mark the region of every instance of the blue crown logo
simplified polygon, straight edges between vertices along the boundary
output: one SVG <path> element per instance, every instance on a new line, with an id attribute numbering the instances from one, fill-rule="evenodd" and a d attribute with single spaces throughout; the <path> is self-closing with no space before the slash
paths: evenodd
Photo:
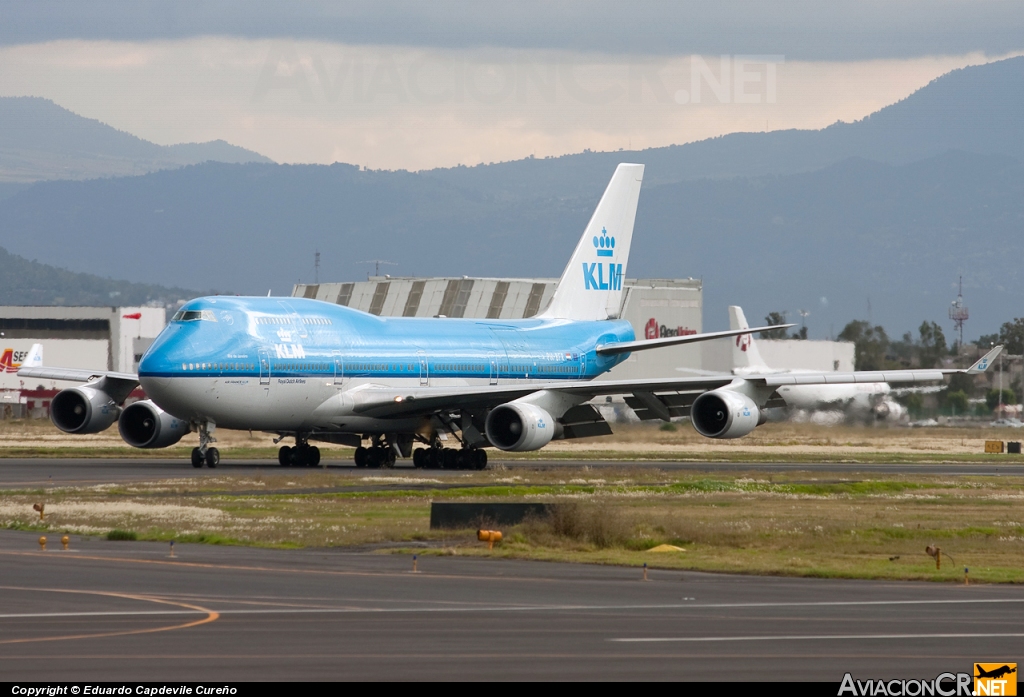
<path id="1" fill-rule="evenodd" d="M 597 251 L 597 256 L 602 257 L 609 257 L 613 256 L 613 251 L 615 244 L 615 238 L 612 236 L 608 236 L 606 228 L 603 226 L 600 237 L 596 236 L 593 239 L 593 243 Z"/>

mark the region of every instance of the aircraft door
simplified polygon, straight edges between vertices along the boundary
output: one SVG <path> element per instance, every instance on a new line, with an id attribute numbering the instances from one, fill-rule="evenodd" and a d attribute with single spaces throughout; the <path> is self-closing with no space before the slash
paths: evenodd
<path id="1" fill-rule="evenodd" d="M 498 384 L 498 358 L 496 353 L 491 352 L 488 354 L 489 366 L 489 373 L 490 377 L 489 384 L 493 386 Z"/>
<path id="2" fill-rule="evenodd" d="M 335 386 L 342 386 L 344 383 L 344 362 L 340 351 L 333 351 L 332 354 L 334 377 L 333 382 Z"/>
<path id="3" fill-rule="evenodd" d="M 585 377 L 586 373 L 587 354 L 584 352 L 579 353 L 579 376 L 581 379 Z"/>
<path id="4" fill-rule="evenodd" d="M 261 349 L 258 351 L 259 371 L 259 375 L 260 385 L 267 386 L 270 384 L 271 372 L 269 355 L 266 350 Z"/>
<path id="5" fill-rule="evenodd" d="M 417 356 L 419 364 L 419 378 L 420 386 L 424 387 L 429 385 L 429 380 L 428 363 L 426 355 L 424 351 L 418 351 Z"/>

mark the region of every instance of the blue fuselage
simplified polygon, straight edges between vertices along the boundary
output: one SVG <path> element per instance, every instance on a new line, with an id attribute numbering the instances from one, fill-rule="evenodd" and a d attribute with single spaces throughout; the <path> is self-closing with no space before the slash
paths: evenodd
<path id="1" fill-rule="evenodd" d="M 386 318 L 315 300 L 218 296 L 193 300 L 182 307 L 144 356 L 139 367 L 140 383 L 157 404 L 180 418 L 213 418 L 229 428 L 299 428 L 330 391 L 325 386 L 348 390 L 364 383 L 427 386 L 509 384 L 513 381 L 545 382 L 587 380 L 602 374 L 629 356 L 596 354 L 596 346 L 634 340 L 634 332 L 627 320 L 577 321 L 543 319 L 497 320 L 439 318 Z M 264 403 L 256 424 L 252 418 L 231 416 L 225 407 L 255 395 L 255 388 L 272 391 L 288 403 L 282 424 L 274 426 L 275 399 Z"/>

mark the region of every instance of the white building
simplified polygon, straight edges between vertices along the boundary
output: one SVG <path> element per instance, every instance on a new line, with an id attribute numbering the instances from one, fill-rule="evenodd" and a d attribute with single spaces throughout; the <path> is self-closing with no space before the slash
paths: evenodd
<path id="1" fill-rule="evenodd" d="M 70 384 L 46 380 L 44 385 L 26 384 L 17 376 L 17 369 L 33 344 L 42 343 L 44 364 L 61 367 L 136 372 L 142 355 L 166 324 L 166 313 L 163 307 L 57 307 L 1 306 L 0 311 L 0 390 L 7 391 L 25 389 L 60 389 Z"/>

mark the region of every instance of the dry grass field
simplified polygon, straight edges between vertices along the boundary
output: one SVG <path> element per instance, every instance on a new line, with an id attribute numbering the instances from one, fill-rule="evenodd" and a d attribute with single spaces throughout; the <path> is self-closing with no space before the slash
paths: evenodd
<path id="1" fill-rule="evenodd" d="M 394 553 L 482 555 L 765 574 L 962 581 L 964 565 L 978 582 L 1024 582 L 1024 479 L 1012 478 L 853 475 L 845 478 L 821 477 L 811 472 L 769 476 L 754 471 L 740 475 L 693 475 L 647 467 L 547 469 L 517 468 L 512 472 L 499 467 L 485 472 L 439 474 L 326 472 L 261 476 L 220 475 L 119 485 L 4 492 L 0 497 L 0 526 L 53 534 L 105 535 L 117 529 L 142 539 L 283 547 L 335 546 Z M 503 530 L 506 539 L 492 551 L 476 541 L 473 530 L 445 531 L 429 530 L 430 502 L 435 501 L 539 501 L 559 504 L 556 515 Z M 940 571 L 924 549 L 937 544 L 946 554 Z M 685 550 L 659 553 L 647 550 L 666 543 Z M 46 518 L 41 522 L 32 504 L 45 503 Z"/>

